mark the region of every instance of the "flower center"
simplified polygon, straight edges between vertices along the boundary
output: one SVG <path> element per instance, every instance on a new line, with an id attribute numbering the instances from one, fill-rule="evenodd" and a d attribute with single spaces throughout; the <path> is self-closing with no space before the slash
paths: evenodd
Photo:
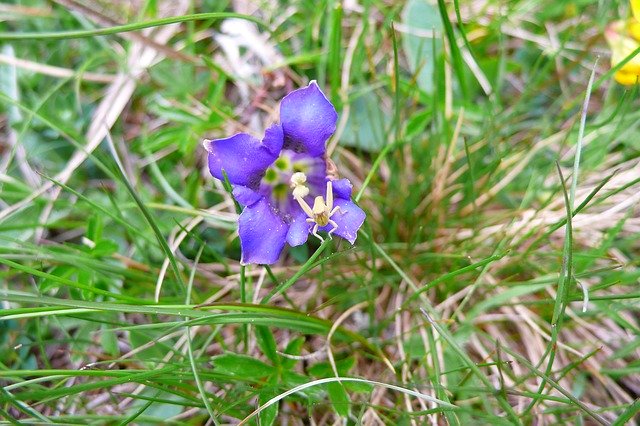
<path id="1" fill-rule="evenodd" d="M 267 169 L 263 178 L 266 183 L 274 187 L 280 184 L 285 184 L 285 187 L 289 182 L 292 175 L 299 172 L 303 173 L 309 171 L 311 166 L 307 160 L 303 158 L 294 159 L 292 155 L 289 155 L 287 151 L 283 151 L 281 156 L 274 162 L 272 166 Z"/>
<path id="2" fill-rule="evenodd" d="M 262 181 L 260 192 L 270 199 L 271 204 L 285 221 L 294 213 L 300 212 L 298 199 L 309 199 L 309 203 L 317 195 L 324 195 L 325 180 L 327 175 L 326 160 L 321 157 L 311 157 L 304 153 L 297 153 L 291 150 L 283 149 L 278 157 L 265 172 Z"/>

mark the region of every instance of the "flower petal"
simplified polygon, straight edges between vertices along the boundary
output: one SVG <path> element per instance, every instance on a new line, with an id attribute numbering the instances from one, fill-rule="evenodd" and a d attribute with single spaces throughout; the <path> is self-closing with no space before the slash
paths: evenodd
<path id="1" fill-rule="evenodd" d="M 333 234 L 341 237 L 347 240 L 353 245 L 357 237 L 357 232 L 362 225 L 366 216 L 363 210 L 351 201 L 339 198 L 334 200 L 334 207 L 338 205 L 341 209 L 331 216 L 331 220 L 335 221 L 338 227 Z M 332 229 L 332 225 L 328 225 L 319 229 L 327 232 Z"/>
<path id="2" fill-rule="evenodd" d="M 605 38 L 611 49 L 611 66 L 615 66 L 632 54 L 640 45 L 633 34 L 629 34 L 629 31 L 633 29 L 624 21 L 619 20 L 608 25 L 604 32 Z M 619 83 L 626 85 L 632 85 L 638 83 L 640 76 L 640 56 L 635 56 L 616 72 L 614 76 Z M 634 23 L 638 25 L 637 30 L 640 39 L 640 24 Z"/>
<path id="3" fill-rule="evenodd" d="M 283 249 L 289 227 L 273 210 L 265 198 L 262 199 L 250 206 L 244 209 L 239 218 L 239 234 L 242 253 L 241 264 L 272 264 L 277 261 Z"/>
<path id="4" fill-rule="evenodd" d="M 281 125 L 276 123 L 271 126 L 266 130 L 262 143 L 269 151 L 269 152 L 277 157 L 279 156 L 283 146 L 284 140 L 284 136 L 283 129 Z"/>
<path id="5" fill-rule="evenodd" d="M 348 200 L 351 198 L 352 186 L 351 182 L 348 179 L 345 178 L 341 179 L 332 181 L 332 186 L 334 197 L 338 198 L 342 198 Z"/>
<path id="6" fill-rule="evenodd" d="M 232 184 L 255 188 L 259 185 L 260 181 L 266 170 L 276 159 L 279 153 L 272 153 L 273 146 L 267 147 L 251 135 L 240 133 L 225 139 L 205 140 L 203 145 L 208 152 L 209 168 L 212 175 L 220 180 L 224 180 L 222 169 L 226 172 L 229 180 Z"/>
<path id="7" fill-rule="evenodd" d="M 293 219 L 290 225 L 287 235 L 287 242 L 290 246 L 295 247 L 303 244 L 307 241 L 309 233 L 309 224 L 306 220 L 308 216 L 304 212 L 301 208 L 297 207 L 297 212 L 293 214 Z"/>
<path id="8" fill-rule="evenodd" d="M 297 152 L 306 152 L 311 156 L 317 157 L 324 155 L 326 142 L 336 129 L 337 115 L 335 108 L 320 89 L 314 80 L 307 87 L 293 91 L 283 98 L 280 108 L 280 119 L 284 133 L 285 143 L 284 147 Z"/>
<path id="9" fill-rule="evenodd" d="M 254 204 L 262 198 L 263 198 L 263 195 L 247 187 L 239 185 L 234 185 L 232 193 L 237 202 L 244 206 L 250 206 Z"/>

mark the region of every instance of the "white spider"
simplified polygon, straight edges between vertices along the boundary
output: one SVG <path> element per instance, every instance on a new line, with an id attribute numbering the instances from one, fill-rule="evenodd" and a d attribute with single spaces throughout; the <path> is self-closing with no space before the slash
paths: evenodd
<path id="1" fill-rule="evenodd" d="M 306 181 L 306 174 L 299 172 L 292 174 L 291 181 L 291 186 L 293 189 L 293 197 L 299 204 L 308 217 L 305 221 L 315 224 L 312 230 L 312 234 L 322 242 L 325 240 L 318 234 L 319 227 L 323 227 L 330 224 L 333 228 L 328 231 L 328 235 L 331 240 L 332 234 L 338 227 L 338 224 L 330 218 L 337 212 L 341 210 L 339 206 L 333 206 L 333 191 L 331 181 L 327 181 L 326 194 L 326 203 L 324 197 L 317 195 L 312 208 L 303 198 L 309 194 L 309 188 L 305 185 Z"/>

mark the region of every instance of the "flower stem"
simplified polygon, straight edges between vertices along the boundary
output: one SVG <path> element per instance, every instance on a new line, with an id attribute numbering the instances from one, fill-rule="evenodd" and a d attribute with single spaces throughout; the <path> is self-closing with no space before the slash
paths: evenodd
<path id="1" fill-rule="evenodd" d="M 279 282 L 277 278 L 273 272 L 269 265 L 263 265 L 273 284 L 277 286 Z"/>
<path id="2" fill-rule="evenodd" d="M 228 192 L 234 203 L 236 211 L 239 215 L 242 211 L 242 208 L 233 195 L 233 189 L 225 170 L 222 170 L 223 177 L 224 179 L 222 181 L 224 189 Z M 240 270 L 240 300 L 243 305 L 247 302 L 246 297 L 246 266 L 241 265 Z M 249 328 L 248 324 L 244 324 L 243 329 L 243 339 L 245 351 L 248 350 Z"/>
<path id="3" fill-rule="evenodd" d="M 327 238 L 313 254 L 290 279 L 274 288 L 270 293 L 261 300 L 261 304 L 265 304 L 269 302 L 272 298 L 284 292 L 290 287 L 303 275 L 311 269 L 315 261 L 329 245 L 332 241 Z"/>
<path id="4" fill-rule="evenodd" d="M 246 304 L 246 266 L 242 265 L 240 268 L 240 299 L 242 304 Z M 244 323 L 243 330 L 243 339 L 245 351 L 246 352 L 248 351 L 249 335 L 249 325 Z"/>

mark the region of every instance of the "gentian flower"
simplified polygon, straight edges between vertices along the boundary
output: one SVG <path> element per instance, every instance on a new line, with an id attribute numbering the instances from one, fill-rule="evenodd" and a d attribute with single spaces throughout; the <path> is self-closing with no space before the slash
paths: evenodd
<path id="1" fill-rule="evenodd" d="M 224 139 L 204 140 L 204 146 L 208 153 L 209 170 L 214 177 L 222 180 L 225 172 L 233 188 L 233 196 L 243 207 L 239 220 L 238 229 L 242 253 L 241 264 L 274 264 L 278 259 L 286 242 L 291 246 L 297 246 L 305 243 L 310 233 L 323 241 L 318 232 L 327 232 L 329 237 L 336 234 L 354 244 L 359 229 L 364 221 L 366 215 L 351 199 L 352 184 L 346 179 L 336 179 L 332 170 L 335 166 L 325 155 L 325 144 L 335 131 L 337 118 L 336 110 L 313 80 L 307 87 L 293 91 L 283 98 L 280 107 L 280 124 L 275 124 L 267 129 L 261 141 L 248 134 L 240 133 Z"/>

